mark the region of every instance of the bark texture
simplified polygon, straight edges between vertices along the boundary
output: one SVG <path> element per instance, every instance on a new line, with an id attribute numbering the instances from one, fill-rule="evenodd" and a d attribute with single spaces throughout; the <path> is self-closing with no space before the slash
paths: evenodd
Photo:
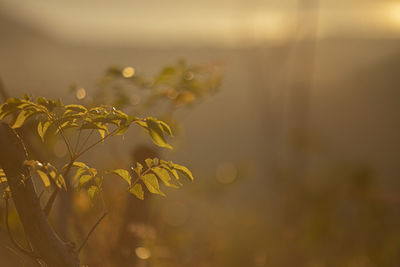
<path id="1" fill-rule="evenodd" d="M 22 141 L 13 129 L 6 124 L 0 122 L 0 165 L 3 169 L 6 175 L 11 190 L 14 203 L 25 232 L 33 248 L 35 254 L 50 267 L 79 267 L 80 263 L 76 249 L 68 243 L 61 240 L 50 225 L 42 209 L 27 168 L 23 163 L 27 158 L 27 153 Z"/>

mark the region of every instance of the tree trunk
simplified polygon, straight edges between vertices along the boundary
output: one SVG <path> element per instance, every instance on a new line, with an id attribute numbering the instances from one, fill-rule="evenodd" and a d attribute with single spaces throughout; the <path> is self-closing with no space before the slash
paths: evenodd
<path id="1" fill-rule="evenodd" d="M 33 248 L 35 254 L 50 267 L 79 267 L 80 265 L 78 254 L 73 246 L 61 240 L 50 225 L 42 209 L 27 168 L 23 164 L 27 157 L 26 150 L 19 136 L 6 124 L 0 123 L 0 165 L 3 169 L 6 175 L 11 191 L 13 200 L 25 232 Z"/>

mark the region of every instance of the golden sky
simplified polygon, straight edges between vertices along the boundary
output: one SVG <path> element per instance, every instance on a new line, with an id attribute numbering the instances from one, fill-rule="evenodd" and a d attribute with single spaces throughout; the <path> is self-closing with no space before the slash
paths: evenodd
<path id="1" fill-rule="evenodd" d="M 251 45 L 263 42 L 284 40 L 290 38 L 296 27 L 296 23 L 299 12 L 299 1 L 291 0 L 270 1 L 248 0 L 191 1 L 175 0 L 164 1 L 156 0 L 138 1 L 116 0 L 111 1 L 103 0 L 70 1 L 42 0 L 30 1 L 0 0 L 0 7 L 1 13 L 17 21 L 28 25 L 57 39 L 68 42 L 107 45 L 125 45 L 162 43 L 166 45 L 186 44 L 231 46 L 242 45 Z M 318 25 L 317 32 L 320 38 L 335 36 L 344 36 L 366 38 L 395 38 L 400 37 L 400 1 L 391 1 L 347 0 L 328 0 L 324 1 L 315 1 L 319 7 L 306 11 L 301 11 L 306 15 L 317 10 Z"/>

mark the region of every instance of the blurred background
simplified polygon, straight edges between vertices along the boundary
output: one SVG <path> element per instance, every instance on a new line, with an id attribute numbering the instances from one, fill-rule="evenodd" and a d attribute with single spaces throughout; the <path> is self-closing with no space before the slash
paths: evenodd
<path id="1" fill-rule="evenodd" d="M 188 166 L 196 177 L 195 183 L 186 183 L 181 190 L 165 189 L 168 198 L 146 195 L 146 201 L 138 201 L 117 183 L 111 182 L 104 190 L 105 204 L 110 213 L 94 233 L 82 255 L 82 262 L 91 266 L 292 266 L 316 267 L 343 266 L 349 267 L 400 266 L 400 118 L 400 1 L 343 0 L 285 0 L 155 1 L 98 1 L 0 0 L 0 79 L 7 95 L 19 97 L 24 93 L 53 98 L 62 97 L 65 102 L 112 101 L 99 92 L 119 95 L 123 87 L 126 108 L 140 104 L 142 99 L 137 85 L 122 81 L 135 77 L 160 77 L 172 69 L 186 81 L 197 79 L 197 71 L 207 69 L 206 84 L 196 84 L 182 96 L 183 104 L 176 102 L 176 95 L 171 96 L 176 137 L 171 142 L 176 149 L 172 151 L 159 150 L 137 131 L 128 133 L 124 141 L 117 138 L 86 157 L 87 162 L 109 169 L 127 166 L 148 156 L 170 159 Z M 104 209 L 98 202 L 92 205 L 84 193 L 74 195 L 73 218 L 61 227 L 63 208 L 60 203 L 52 219 L 62 235 L 79 242 Z M 24 258 L 14 251 L 2 226 L 0 230 L 0 266 L 23 266 Z M 18 240 L 24 239 L 14 210 L 10 214 L 10 224 Z M 140 112 L 147 115 L 167 116 L 157 104 Z M 66 155 L 56 142 L 50 150 L 55 154 L 54 162 Z M 117 73 L 111 81 L 104 82 L 111 73 Z"/>

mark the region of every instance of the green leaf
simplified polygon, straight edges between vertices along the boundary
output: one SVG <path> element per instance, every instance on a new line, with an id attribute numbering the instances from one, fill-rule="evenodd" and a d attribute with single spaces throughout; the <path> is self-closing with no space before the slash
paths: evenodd
<path id="1" fill-rule="evenodd" d="M 174 184 L 170 184 L 171 178 L 168 171 L 166 169 L 158 167 L 156 167 L 151 170 L 160 178 L 160 179 L 166 186 L 174 188 L 178 188 L 179 187 Z"/>
<path id="2" fill-rule="evenodd" d="M 79 162 L 75 161 L 74 163 L 73 161 L 72 167 L 76 167 L 87 168 L 87 165 L 85 163 L 81 162 Z M 68 165 L 69 164 L 65 165 L 68 166 Z"/>
<path id="3" fill-rule="evenodd" d="M 137 120 L 136 122 L 135 120 L 135 123 L 144 128 L 147 130 L 148 130 L 148 126 L 146 122 L 146 121 L 141 120 Z"/>
<path id="4" fill-rule="evenodd" d="M 141 163 L 137 162 L 136 165 L 137 163 L 136 173 L 140 176 L 141 173 L 143 169 L 143 165 Z"/>
<path id="5" fill-rule="evenodd" d="M 94 199 L 95 195 L 99 192 L 99 188 L 96 186 L 90 186 L 90 188 L 88 190 L 88 194 L 92 202 Z"/>
<path id="6" fill-rule="evenodd" d="M 92 176 L 96 176 L 98 172 L 97 169 L 93 168 L 89 168 L 87 169 L 89 173 L 91 173 Z"/>
<path id="7" fill-rule="evenodd" d="M 75 161 L 73 162 L 71 167 L 77 167 L 81 168 L 85 169 L 84 168 L 88 169 L 89 168 L 86 164 L 82 162 Z M 62 169 L 62 170 L 66 169 L 69 165 L 71 163 L 68 163 L 64 165 Z"/>
<path id="8" fill-rule="evenodd" d="M 64 107 L 68 110 L 70 110 L 78 112 L 86 112 L 87 110 L 84 106 L 80 105 L 72 104 L 71 105 L 67 105 Z"/>
<path id="9" fill-rule="evenodd" d="M 22 110 L 18 115 L 13 125 L 12 126 L 13 129 L 18 128 L 19 128 L 23 125 L 26 120 L 27 119 L 32 115 L 33 115 L 32 111 L 28 110 Z"/>
<path id="10" fill-rule="evenodd" d="M 157 178 L 154 174 L 147 174 L 141 177 L 145 185 L 150 192 L 155 194 L 159 194 L 163 196 L 165 196 L 165 194 L 164 193 L 160 191 L 159 184 Z"/>
<path id="11" fill-rule="evenodd" d="M 60 188 L 62 188 L 62 187 L 66 190 L 67 190 L 65 180 L 64 178 L 60 173 L 57 177 L 56 181 L 56 185 Z"/>
<path id="12" fill-rule="evenodd" d="M 87 166 L 86 168 L 81 168 L 77 169 L 77 170 L 73 179 L 73 183 L 74 182 L 84 173 L 88 170 Z"/>
<path id="13" fill-rule="evenodd" d="M 130 125 L 125 126 L 127 125 L 120 127 L 119 127 L 118 131 L 113 135 L 121 135 L 125 133 L 129 128 Z"/>
<path id="14" fill-rule="evenodd" d="M 40 121 L 38 124 L 37 129 L 38 133 L 41 138 L 41 139 L 44 143 L 44 137 L 48 129 L 51 125 L 54 122 L 50 121 L 43 121 L 45 122 Z"/>
<path id="15" fill-rule="evenodd" d="M 44 172 L 40 170 L 36 170 L 37 174 L 39 175 L 43 182 L 45 186 L 45 187 L 49 187 L 50 185 L 50 181 L 48 175 Z"/>
<path id="16" fill-rule="evenodd" d="M 190 170 L 186 167 L 178 164 L 172 163 L 173 168 L 179 171 L 189 178 L 189 179 L 193 181 L 194 179 L 194 178 Z"/>
<path id="17" fill-rule="evenodd" d="M 162 121 L 159 121 L 160 124 L 164 132 L 165 132 L 170 136 L 172 137 L 173 135 L 171 129 L 169 125 Z"/>
<path id="18" fill-rule="evenodd" d="M 149 117 L 146 120 L 148 126 L 148 130 L 150 135 L 152 139 L 155 144 L 161 147 L 170 148 L 168 149 L 173 149 L 172 146 L 167 143 L 164 137 L 162 128 L 161 127 L 159 123 L 154 119 Z"/>
<path id="19" fill-rule="evenodd" d="M 126 170 L 122 169 L 115 169 L 117 170 L 112 170 L 111 173 L 113 173 L 119 176 L 125 180 L 130 186 L 131 182 L 131 177 L 130 173 Z"/>
<path id="20" fill-rule="evenodd" d="M 47 100 L 43 97 L 37 97 L 36 102 L 40 105 L 45 106 L 49 105 L 48 104 Z"/>
<path id="21" fill-rule="evenodd" d="M 138 198 L 142 200 L 144 199 L 144 192 L 141 184 L 135 184 L 134 186 L 129 189 L 129 192 L 133 194 Z"/>
<path id="22" fill-rule="evenodd" d="M 67 121 L 63 123 L 58 127 L 57 128 L 56 133 L 57 133 L 61 130 L 70 128 L 75 127 L 79 127 L 79 125 L 73 121 Z"/>
<path id="23" fill-rule="evenodd" d="M 125 113 L 119 110 L 114 109 L 113 112 L 113 114 L 117 115 L 120 119 L 124 119 L 128 120 L 129 116 Z"/>
<path id="24" fill-rule="evenodd" d="M 154 163 L 152 159 L 148 158 L 144 160 L 146 161 L 145 162 L 148 168 L 151 168 L 153 166 L 153 162 Z"/>
<path id="25" fill-rule="evenodd" d="M 90 181 L 93 177 L 92 175 L 82 175 L 79 180 L 78 188 L 80 189 L 81 187 Z"/>

